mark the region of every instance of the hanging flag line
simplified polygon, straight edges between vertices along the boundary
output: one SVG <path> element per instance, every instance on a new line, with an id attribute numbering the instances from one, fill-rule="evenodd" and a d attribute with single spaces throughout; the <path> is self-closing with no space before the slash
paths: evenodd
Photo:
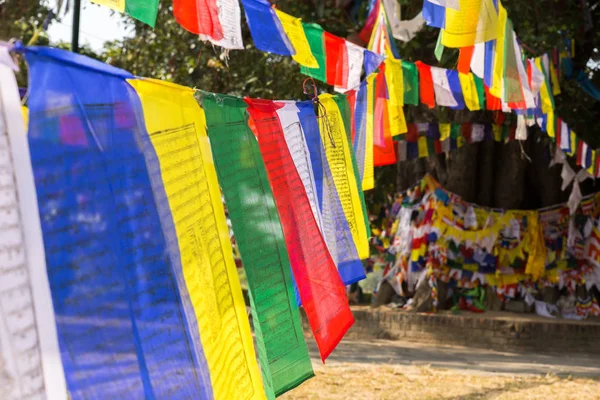
<path id="1" fill-rule="evenodd" d="M 352 150 L 353 110 L 346 95 L 323 95 L 305 103 L 249 99 L 199 92 L 169 82 L 139 78 L 112 66 L 64 50 L 16 45 L 15 49 L 25 55 L 30 70 L 29 119 L 28 137 L 54 312 L 63 373 L 69 393 L 75 397 L 106 396 L 157 398 L 190 395 L 205 399 L 228 399 L 244 393 L 248 399 L 274 398 L 314 376 L 293 292 L 294 281 L 323 360 L 332 352 L 354 321 L 345 292 L 345 285 L 365 278 L 361 260 L 368 257 L 369 226 L 357 161 Z M 260 367 L 257 363 L 226 224 L 220 189 L 226 200 L 248 281 Z M 91 364 L 98 367 L 93 377 L 80 373 Z M 182 375 L 185 384 L 164 377 Z M 69 79 L 54 80 L 58 74 Z M 55 103 L 57 95 L 65 101 Z"/>

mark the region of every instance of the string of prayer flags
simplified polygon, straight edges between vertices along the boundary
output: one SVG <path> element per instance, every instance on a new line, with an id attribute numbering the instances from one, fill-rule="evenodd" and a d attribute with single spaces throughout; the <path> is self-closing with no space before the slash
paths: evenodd
<path id="1" fill-rule="evenodd" d="M 275 9 L 276 16 L 278 17 L 284 32 L 290 40 L 291 44 L 295 51 L 295 53 L 292 57 L 296 62 L 305 67 L 312 68 L 319 68 L 319 64 L 311 52 L 311 48 L 304 30 L 301 20 L 283 12 L 277 9 Z M 360 78 L 360 69 L 359 71 L 359 80 Z"/>
<path id="2" fill-rule="evenodd" d="M 46 398 L 67 400 L 67 388 L 61 359 L 52 300 L 47 273 L 44 248 L 26 130 L 21 119 L 21 107 L 15 72 L 17 68 L 10 56 L 8 46 L 0 44 L 0 178 L 2 194 L 0 221 L 1 226 L 0 273 L 2 277 L 0 311 L 0 335 L 2 342 L 0 349 L 0 373 L 3 377 L 3 383 L 0 389 L 0 397 L 5 399 Z"/>
<path id="3" fill-rule="evenodd" d="M 280 21 L 270 3 L 266 0 L 242 0 L 247 22 L 256 48 L 262 51 L 285 56 L 291 56 L 297 54 L 284 31 Z"/>
<path id="4" fill-rule="evenodd" d="M 156 21 L 158 10 L 158 0 L 90 0 L 94 3 L 104 6 L 121 13 L 126 13 L 132 17 L 154 28 Z"/>
<path id="5" fill-rule="evenodd" d="M 315 184 L 318 201 L 319 218 L 322 222 L 321 230 L 329 250 L 343 283 L 348 285 L 365 278 L 365 273 L 349 228 L 349 223 L 344 212 L 333 178 L 332 172 L 325 153 L 325 149 L 321 140 L 317 119 L 312 102 L 295 103 L 299 111 L 298 116 L 310 155 L 311 168 L 315 173 Z"/>
<path id="6" fill-rule="evenodd" d="M 324 39 L 324 32 L 321 26 L 317 24 L 312 24 L 302 23 L 303 29 L 309 45 L 311 52 L 318 63 L 318 67 L 312 68 L 305 66 L 301 66 L 301 72 L 306 75 L 323 82 L 326 82 L 327 78 L 326 59 L 326 51 Z"/>
<path id="7" fill-rule="evenodd" d="M 321 141 L 325 150 L 325 156 L 331 172 L 334 185 L 352 234 L 353 241 L 357 250 L 359 259 L 366 259 L 369 254 L 369 248 L 365 215 L 361 201 L 361 191 L 359 187 L 359 181 L 352 157 L 352 148 L 343 121 L 343 117 L 334 97 L 327 94 L 319 95 L 319 100 L 324 108 L 324 114 L 318 116 Z"/>
<path id="8" fill-rule="evenodd" d="M 256 140 L 247 123 L 246 106 L 242 99 L 202 92 L 200 101 L 207 117 L 208 134 L 216 168 L 247 278 L 259 359 L 268 399 L 280 395 L 313 376 L 312 367 L 304 339 L 292 283 L 290 263 L 282 229 L 265 169 Z M 255 201 L 247 201 L 249 196 Z"/>
<path id="9" fill-rule="evenodd" d="M 140 98 L 149 139 L 156 154 L 168 207 L 171 211 L 177 240 L 170 244 L 171 247 L 179 245 L 180 262 L 190 301 L 193 305 L 203 350 L 206 357 L 215 398 L 231 398 L 241 387 L 242 393 L 255 393 L 253 397 L 260 398 L 264 397 L 257 364 L 253 358 L 254 348 L 232 251 L 224 210 L 207 134 L 205 114 L 196 101 L 192 89 L 160 81 L 144 79 L 130 81 Z M 232 349 L 227 355 L 222 353 L 223 348 Z M 241 386 L 230 387 L 233 381 Z"/>
<path id="10" fill-rule="evenodd" d="M 348 305 L 344 286 L 311 210 L 309 201 L 286 144 L 282 128 L 276 112 L 279 106 L 268 100 L 246 99 L 249 114 L 255 124 L 258 143 L 265 165 L 283 228 L 291 263 L 292 270 L 299 290 L 301 300 L 320 352 L 323 361 L 327 358 L 353 323 L 354 319 Z"/>
<path id="11" fill-rule="evenodd" d="M 181 269 L 181 249 L 174 240 L 173 218 L 167 205 L 161 175 L 144 126 L 139 124 L 143 115 L 134 90 L 125 80 L 134 78 L 129 73 L 83 56 L 59 50 L 33 47 L 25 50 L 30 72 L 30 93 L 28 102 L 31 113 L 28 134 L 46 256 L 46 261 L 67 388 L 72 398 L 159 398 L 192 396 L 204 399 L 213 398 L 213 393 L 207 360 L 198 339 L 198 326 L 189 318 L 195 315 Z M 250 383 L 262 391 L 248 324 L 246 320 L 247 347 L 229 361 L 239 363 L 235 380 L 244 391 Z M 212 309 L 215 334 L 227 335 L 242 329 L 236 319 L 219 319 L 219 309 Z M 224 285 L 218 294 L 224 299 L 231 298 L 227 277 L 222 275 Z M 202 295 L 218 297 L 209 287 L 201 287 Z M 237 312 L 230 305 L 216 303 L 231 315 Z M 165 379 L 165 371 L 179 380 Z M 194 234 L 189 240 L 201 240 Z M 93 374 L 81 373 L 93 369 Z"/>

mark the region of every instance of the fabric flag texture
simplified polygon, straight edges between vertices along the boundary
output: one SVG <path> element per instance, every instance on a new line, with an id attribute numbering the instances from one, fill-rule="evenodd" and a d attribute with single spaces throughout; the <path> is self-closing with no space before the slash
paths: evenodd
<path id="1" fill-rule="evenodd" d="M 218 17 L 223 33 L 222 38 L 218 39 L 214 37 L 200 33 L 199 38 L 202 40 L 208 41 L 214 45 L 221 47 L 227 50 L 239 50 L 244 49 L 241 28 L 241 10 L 238 0 L 216 0 L 216 3 L 218 11 Z"/>
<path id="2" fill-rule="evenodd" d="M 162 205 L 163 226 L 174 224 L 176 237 L 167 236 L 171 247 L 179 247 L 180 260 L 174 260 L 172 264 L 180 264 L 190 300 L 194 308 L 197 326 L 210 373 L 215 398 L 229 399 L 240 393 L 259 399 L 264 397 L 258 366 L 255 360 L 250 328 L 246 315 L 245 306 L 236 269 L 218 182 L 206 129 L 205 115 L 195 99 L 193 89 L 161 81 L 144 79 L 130 81 L 140 98 L 149 139 L 148 145 L 156 154 L 159 164 L 149 163 L 162 178 L 166 203 Z M 160 182 L 154 182 L 156 192 L 162 189 Z M 223 355 L 223 348 L 232 349 Z M 168 213 L 170 208 L 172 217 Z"/>
<path id="3" fill-rule="evenodd" d="M 365 278 L 364 269 L 358 255 L 340 199 L 337 192 L 331 171 L 320 136 L 318 123 L 312 102 L 295 103 L 299 110 L 298 118 L 301 122 L 302 132 L 305 137 L 310 156 L 312 171 L 318 171 L 315 175 L 315 186 L 317 194 L 319 213 L 319 218 L 322 222 L 321 229 L 331 255 L 338 269 L 339 274 L 345 285 L 351 284 Z M 277 114 L 281 115 L 279 109 Z"/>
<path id="4" fill-rule="evenodd" d="M 307 38 L 303 28 L 301 20 L 279 10 L 275 9 L 275 12 L 280 22 L 284 32 L 289 39 L 296 53 L 292 57 L 296 62 L 305 67 L 312 68 L 319 68 L 319 64 L 313 55 Z"/>
<path id="5" fill-rule="evenodd" d="M 403 80 L 404 88 L 404 105 L 408 104 L 416 106 L 419 105 L 419 79 L 418 70 L 415 64 L 407 61 L 402 61 Z"/>
<path id="6" fill-rule="evenodd" d="M 430 66 L 419 61 L 418 60 L 415 64 L 418 69 L 419 81 L 419 95 L 421 103 L 425 104 L 430 108 L 435 108 L 435 95 L 434 86 L 431 68 Z"/>
<path id="7" fill-rule="evenodd" d="M 305 35 L 309 44 L 311 53 L 312 53 L 318 64 L 318 68 L 310 68 L 305 66 L 301 66 L 301 72 L 306 75 L 310 76 L 325 83 L 327 78 L 326 71 L 326 57 L 324 37 L 324 32 L 321 26 L 317 24 L 310 24 L 302 23 Z"/>
<path id="8" fill-rule="evenodd" d="M 126 13 L 136 19 L 153 27 L 155 26 L 158 9 L 159 0 L 90 0 L 94 3 L 104 6 L 121 13 Z"/>
<path id="9" fill-rule="evenodd" d="M 337 91 L 345 92 L 350 89 L 357 89 L 359 86 L 361 81 L 361 77 L 364 61 L 364 55 L 365 49 L 346 40 L 345 42 L 347 57 L 348 55 L 348 77 L 347 84 L 345 88 L 340 87 L 336 87 Z"/>
<path id="10" fill-rule="evenodd" d="M 346 88 L 348 85 L 348 54 L 345 40 L 327 32 L 324 32 L 324 39 L 326 59 L 326 83 L 337 87 Z"/>
<path id="11" fill-rule="evenodd" d="M 352 152 L 340 110 L 333 96 L 329 95 L 320 95 L 319 99 L 325 110 L 326 116 L 320 116 L 319 125 L 321 140 L 325 149 L 326 158 L 330 168 L 334 184 L 352 233 L 352 237 L 360 259 L 366 259 L 369 255 L 369 249 L 365 217 L 361 203 L 361 198 L 357 175 L 353 166 Z"/>
<path id="12" fill-rule="evenodd" d="M 43 241 L 26 130 L 22 118 L 19 92 L 13 69 L 16 70 L 7 46 L 0 45 L 0 180 L 1 184 L 0 243 L 0 273 L 2 277 L 0 288 L 0 320 L 4 322 L 0 324 L 0 374 L 2 382 L 0 389 L 0 398 L 10 400 L 41 398 L 67 400 L 67 390 L 60 353 L 55 318 L 46 267 Z"/>
<path id="13" fill-rule="evenodd" d="M 445 13 L 445 21 L 442 32 L 442 44 L 447 47 L 455 48 L 468 47 L 478 43 L 486 42 L 490 40 L 496 39 L 498 14 L 492 0 L 460 0 L 458 8 L 454 9 L 450 8 L 446 8 Z"/>
<path id="14" fill-rule="evenodd" d="M 347 95 L 336 96 L 332 96 L 337 105 L 342 118 L 343 124 L 347 137 L 347 143 L 349 147 L 349 151 L 351 160 L 351 164 L 358 189 L 359 199 L 363 214 L 364 222 L 364 226 L 367 232 L 367 237 L 371 236 L 370 227 L 364 194 L 360 187 L 361 183 L 358 172 L 358 169 L 355 156 L 351 146 L 351 139 L 350 135 L 352 118 Z"/>
<path id="15" fill-rule="evenodd" d="M 372 121 L 369 120 L 367 98 L 368 90 L 367 85 L 373 83 L 375 76 L 371 76 L 362 82 L 356 97 L 355 112 L 355 116 L 354 120 L 356 133 L 353 144 L 354 153 L 357 161 L 362 190 L 369 190 L 374 188 L 373 153 Z M 371 127 L 371 137 L 367 137 L 367 127 L 368 123 Z M 372 109 L 370 117 L 373 117 Z"/>
<path id="16" fill-rule="evenodd" d="M 474 76 L 471 72 L 467 74 L 459 73 L 458 72 L 460 84 L 465 103 L 467 107 L 470 111 L 476 111 L 481 110 L 480 98 L 479 97 L 480 95 L 477 89 L 475 82 Z"/>
<path id="17" fill-rule="evenodd" d="M 441 6 L 436 0 L 424 0 L 423 5 L 422 14 L 425 21 L 427 25 L 438 28 L 444 28 L 445 23 L 446 11 L 445 7 Z"/>
<path id="18" fill-rule="evenodd" d="M 323 230 L 323 225 L 319 204 L 314 172 L 312 166 L 310 158 L 310 152 L 305 137 L 299 115 L 300 111 L 296 105 L 296 101 L 277 101 L 275 104 L 277 115 L 281 124 L 288 150 L 292 158 L 295 167 L 298 172 L 308 198 L 314 218 L 318 225 L 320 230 Z"/>
<path id="19" fill-rule="evenodd" d="M 286 56 L 296 55 L 295 51 L 270 3 L 266 0 L 242 0 L 247 22 L 256 48 L 261 51 Z"/>
<path id="20" fill-rule="evenodd" d="M 278 106 L 269 100 L 245 99 L 249 105 L 248 112 L 255 124 L 259 147 L 263 158 L 283 228 L 294 277 L 298 286 L 301 300 L 320 352 L 323 361 L 328 357 L 353 323 L 354 319 L 348 305 L 345 288 L 310 208 L 310 204 L 303 185 L 286 145 L 283 131 L 276 112 Z"/>
<path id="21" fill-rule="evenodd" d="M 293 289 L 290 263 L 281 225 L 257 142 L 247 123 L 246 106 L 242 99 L 228 96 L 202 93 L 201 104 L 206 113 L 208 132 L 219 179 L 244 267 L 247 276 L 259 357 L 266 390 L 269 398 L 274 394 L 279 395 L 293 388 L 314 375 L 302 333 L 299 314 Z"/>
<path id="22" fill-rule="evenodd" d="M 214 40 L 221 40 L 223 37 L 223 29 L 219 20 L 217 0 L 173 0 L 173 13 L 176 20 L 182 27 L 192 33 L 209 37 Z"/>
<path id="23" fill-rule="evenodd" d="M 149 142 L 142 121 L 142 112 L 134 90 L 124 79 L 134 78 L 129 73 L 88 58 L 60 50 L 33 47 L 26 50 L 31 82 L 29 101 L 30 114 L 29 141 L 46 253 L 46 260 L 67 387 L 72 398 L 161 398 L 184 397 L 212 398 L 211 378 L 199 337 L 197 324 L 191 318 L 195 315 L 181 271 L 179 248 L 172 246 L 175 230 L 163 223 L 173 218 L 164 206 L 165 194 L 157 191 L 161 178 L 157 160 L 142 143 Z M 238 362 L 236 381 L 245 392 L 262 391 L 257 364 L 247 362 L 242 353 L 234 359 Z M 236 319 L 220 320 L 230 326 L 215 334 L 239 329 Z M 227 278 L 223 276 L 225 286 L 218 293 L 223 298 L 231 298 Z M 253 357 L 251 340 L 247 348 L 247 357 Z M 202 293 L 217 297 L 217 293 L 201 288 Z"/>
<path id="24" fill-rule="evenodd" d="M 458 107 L 458 103 L 454 97 L 449 83 L 446 69 L 435 67 L 430 67 L 431 74 L 434 88 L 435 96 L 435 102 L 437 105 L 454 108 Z"/>

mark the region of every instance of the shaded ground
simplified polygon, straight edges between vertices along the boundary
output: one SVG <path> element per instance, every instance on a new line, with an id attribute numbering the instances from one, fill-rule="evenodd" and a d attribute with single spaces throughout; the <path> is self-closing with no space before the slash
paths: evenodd
<path id="1" fill-rule="evenodd" d="M 502 399 L 600 399 L 600 358 L 581 354 L 562 355 L 517 353 L 506 353 L 452 346 L 435 346 L 397 341 L 374 341 L 344 340 L 329 358 L 326 365 L 321 365 L 315 345 L 308 339 L 316 377 L 280 398 L 284 400 L 301 399 Z"/>

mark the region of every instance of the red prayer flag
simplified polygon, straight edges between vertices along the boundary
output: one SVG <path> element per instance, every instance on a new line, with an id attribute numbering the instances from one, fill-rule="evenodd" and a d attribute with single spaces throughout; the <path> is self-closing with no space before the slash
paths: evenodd
<path id="1" fill-rule="evenodd" d="M 459 49 L 459 56 L 458 63 L 457 67 L 458 71 L 464 74 L 468 74 L 470 72 L 471 62 L 474 51 L 474 46 L 470 46 L 468 47 L 464 47 Z"/>
<path id="2" fill-rule="evenodd" d="M 422 61 L 418 61 L 414 63 L 417 66 L 419 74 L 419 92 L 421 100 L 421 103 L 426 105 L 430 108 L 435 108 L 435 98 L 434 87 L 431 72 L 430 66 L 421 62 Z"/>
<path id="3" fill-rule="evenodd" d="M 345 288 L 314 217 L 307 194 L 287 146 L 281 124 L 276 112 L 278 106 L 270 100 L 246 99 L 249 114 L 254 120 L 258 138 L 259 148 L 263 158 L 277 208 L 280 216 L 293 274 L 297 283 L 301 300 L 314 335 L 323 361 L 328 357 L 355 321 L 348 304 Z"/>
<path id="4" fill-rule="evenodd" d="M 486 108 L 489 110 L 502 110 L 502 105 L 501 100 L 493 95 L 489 92 L 489 88 L 485 85 L 486 104 Z"/>
<path id="5" fill-rule="evenodd" d="M 389 122 L 388 101 L 388 94 L 385 76 L 385 67 L 383 63 L 377 75 L 376 84 L 375 120 L 373 155 L 374 159 L 374 166 L 380 166 L 394 164 L 396 163 L 396 155 L 394 149 L 394 145 Z"/>
<path id="6" fill-rule="evenodd" d="M 326 59 L 326 77 L 327 83 L 331 85 L 346 88 L 348 83 L 348 56 L 345 41 L 346 40 L 324 31 L 324 36 Z"/>
<path id="7" fill-rule="evenodd" d="M 209 37 L 216 41 L 223 39 L 224 36 L 222 27 L 218 15 L 217 0 L 173 0 L 173 13 L 176 20 L 182 27 L 192 33 L 200 35 L 204 35 Z"/>
<path id="8" fill-rule="evenodd" d="M 363 43 L 369 43 L 375 23 L 379 14 L 380 1 L 376 1 L 375 5 L 369 14 L 365 23 L 362 30 L 360 31 L 359 36 Z"/>

